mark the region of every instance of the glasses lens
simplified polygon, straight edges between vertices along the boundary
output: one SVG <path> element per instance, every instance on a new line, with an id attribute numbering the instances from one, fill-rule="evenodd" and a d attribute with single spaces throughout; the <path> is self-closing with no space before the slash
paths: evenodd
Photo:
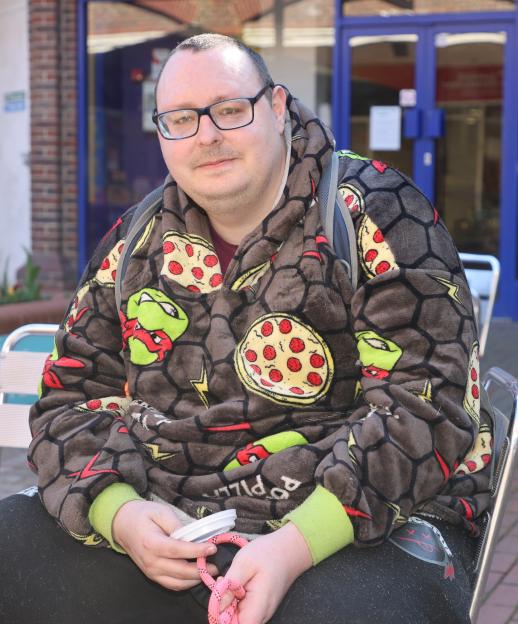
<path id="1" fill-rule="evenodd" d="M 175 139 L 187 137 L 195 133 L 197 128 L 198 120 L 198 116 L 196 112 L 191 110 L 176 110 L 159 116 L 158 122 L 160 127 L 161 133 L 167 138 L 173 138 Z"/>
<path id="2" fill-rule="evenodd" d="M 212 118 L 220 129 L 231 129 L 240 127 L 248 124 L 252 121 L 253 115 L 253 107 L 249 100 L 245 99 L 233 99 L 220 102 L 213 105 L 210 110 Z"/>

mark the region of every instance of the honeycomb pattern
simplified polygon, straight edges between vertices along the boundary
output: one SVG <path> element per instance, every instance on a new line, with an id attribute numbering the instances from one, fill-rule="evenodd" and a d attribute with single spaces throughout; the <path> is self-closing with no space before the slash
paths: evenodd
<path id="1" fill-rule="evenodd" d="M 69 533 L 89 546 L 107 545 L 88 523 L 88 509 L 95 497 L 112 482 L 124 481 L 145 496 L 157 495 L 197 518 L 230 506 L 238 509 L 238 531 L 269 532 L 287 512 L 303 502 L 319 482 L 338 497 L 354 526 L 356 544 L 378 544 L 415 511 L 427 512 L 476 530 L 473 521 L 486 504 L 487 469 L 467 474 L 454 472 L 475 445 L 478 426 L 462 407 L 467 385 L 469 357 L 476 339 L 470 296 L 456 251 L 437 212 L 406 176 L 384 164 L 341 152 L 340 187 L 354 189 L 354 219 L 364 271 L 354 294 L 342 264 L 335 257 L 320 225 L 315 192 L 323 165 L 329 159 L 333 141 L 325 127 L 296 100 L 289 100 L 293 136 L 288 183 L 279 205 L 241 245 L 218 288 L 194 293 L 163 269 L 165 232 L 187 232 L 210 242 L 205 214 L 169 178 L 165 184 L 163 209 L 140 240 L 124 280 L 121 316 L 116 311 L 112 280 L 101 279 L 108 258 L 116 257 L 125 238 L 133 210 L 122 216 L 98 246 L 56 339 L 56 350 L 46 364 L 41 398 L 31 410 L 32 441 L 28 459 L 39 475 L 39 492 L 48 510 Z M 291 373 L 297 372 L 297 354 L 308 348 L 308 336 L 290 335 L 290 327 L 311 327 L 323 347 L 307 356 L 315 370 L 303 369 L 307 383 L 318 385 L 319 369 L 327 363 L 331 384 L 314 402 L 276 401 L 267 384 L 286 373 L 273 353 L 293 349 L 286 363 Z M 264 392 L 244 383 L 235 364 L 236 347 L 259 318 L 279 315 L 271 330 L 257 329 L 253 353 L 262 355 L 269 378 L 261 372 Z M 187 315 L 189 327 L 174 331 L 179 309 Z M 266 441 L 256 453 L 239 452 L 261 438 Z M 282 447 L 282 432 L 303 442 Z M 139 360 L 144 352 L 159 350 L 160 357 Z"/>

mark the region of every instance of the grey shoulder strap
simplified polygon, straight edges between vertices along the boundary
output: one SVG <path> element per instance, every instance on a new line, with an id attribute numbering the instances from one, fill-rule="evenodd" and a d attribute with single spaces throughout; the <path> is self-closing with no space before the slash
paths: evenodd
<path id="1" fill-rule="evenodd" d="M 358 278 L 358 263 L 355 231 L 350 212 L 346 206 L 338 189 L 338 174 L 339 158 L 337 153 L 333 152 L 331 161 L 323 171 L 318 187 L 318 197 L 321 220 L 325 233 L 337 256 L 343 263 L 351 280 L 353 291 L 356 290 Z"/>
<path id="2" fill-rule="evenodd" d="M 140 234 L 154 214 L 159 210 L 162 200 L 163 186 L 159 186 L 148 194 L 138 205 L 132 217 L 128 231 L 125 240 L 123 250 L 119 259 L 115 282 L 115 295 L 117 310 L 120 312 L 122 291 L 122 285 L 127 268 L 132 252 Z"/>

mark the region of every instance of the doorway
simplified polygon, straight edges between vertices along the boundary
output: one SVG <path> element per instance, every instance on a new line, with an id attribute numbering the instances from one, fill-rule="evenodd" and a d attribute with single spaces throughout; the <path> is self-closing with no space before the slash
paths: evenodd
<path id="1" fill-rule="evenodd" d="M 496 314 L 517 315 L 516 227 L 508 227 L 516 222 L 514 173 L 511 162 L 516 162 L 515 138 L 508 131 L 516 125 L 516 112 L 510 104 L 517 68 L 513 55 L 515 24 L 503 20 L 443 21 L 436 16 L 390 23 L 390 20 L 373 18 L 360 25 L 344 22 L 337 52 L 340 56 L 337 67 L 341 77 L 335 81 L 335 129 L 338 145 L 369 157 L 387 162 L 411 177 L 435 205 L 461 251 L 497 255 L 502 263 L 502 281 L 506 274 L 514 283 L 514 294 L 501 292 Z"/>

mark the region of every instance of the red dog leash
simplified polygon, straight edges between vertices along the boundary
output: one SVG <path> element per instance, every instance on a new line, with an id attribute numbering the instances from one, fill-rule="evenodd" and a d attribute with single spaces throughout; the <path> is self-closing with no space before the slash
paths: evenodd
<path id="1" fill-rule="evenodd" d="M 198 557 L 197 562 L 198 569 L 201 579 L 211 592 L 208 607 L 208 618 L 209 624 L 238 624 L 237 608 L 239 601 L 243 599 L 246 593 L 241 584 L 230 579 L 223 577 L 217 581 L 207 572 L 206 557 Z M 207 541 L 217 545 L 225 543 L 230 543 L 240 547 L 246 546 L 247 540 L 234 533 L 222 533 L 211 538 Z M 222 612 L 220 612 L 220 604 L 223 596 L 228 589 L 234 594 L 233 602 Z"/>

